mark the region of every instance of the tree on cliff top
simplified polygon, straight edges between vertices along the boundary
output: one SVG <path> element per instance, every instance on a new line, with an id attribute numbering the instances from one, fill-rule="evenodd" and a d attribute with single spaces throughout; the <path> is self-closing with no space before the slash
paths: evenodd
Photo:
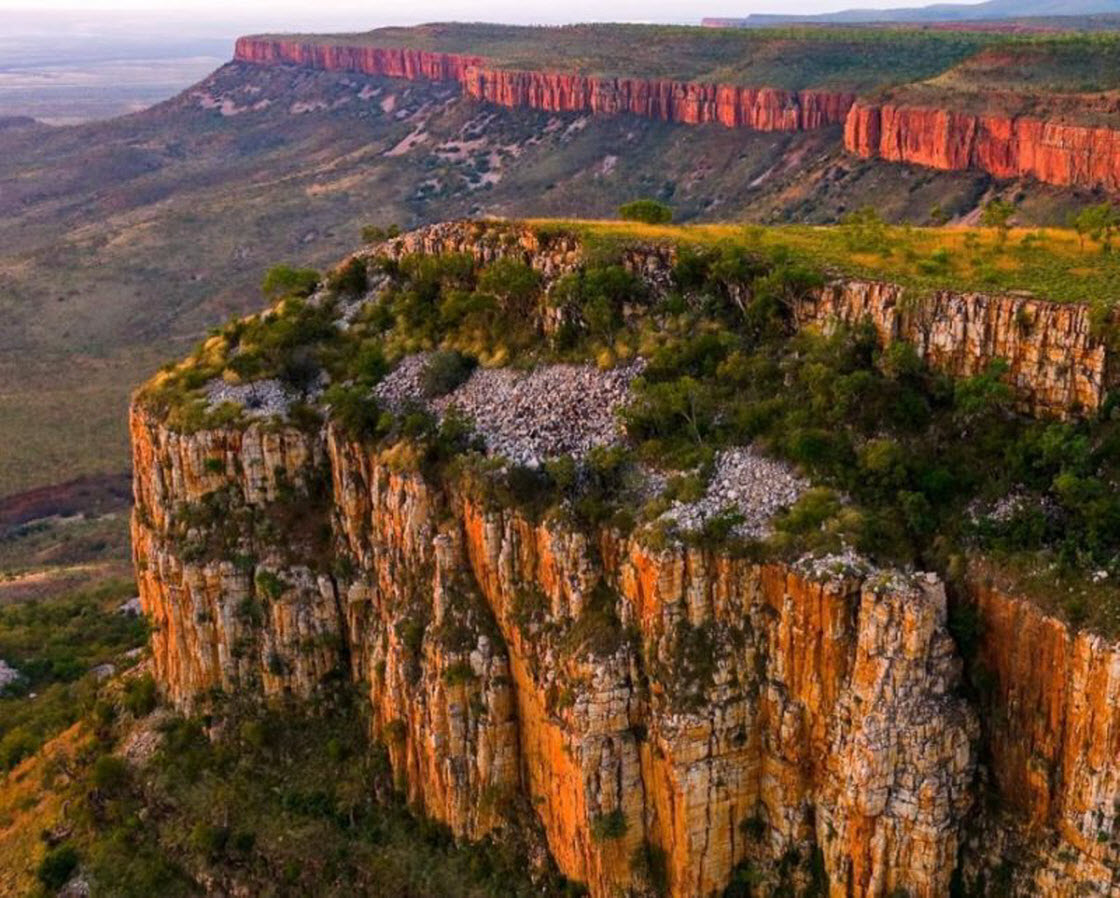
<path id="1" fill-rule="evenodd" d="M 1079 236 L 1082 248 L 1086 236 L 1101 244 L 1102 252 L 1108 254 L 1111 250 L 1111 243 L 1114 232 L 1120 222 L 1116 209 L 1111 203 L 1106 201 L 1098 205 L 1088 207 L 1082 210 L 1072 219 L 1072 223 Z"/>
<path id="2" fill-rule="evenodd" d="M 640 222 L 648 224 L 662 224 L 672 222 L 672 208 L 666 204 L 652 199 L 640 199 L 619 206 L 619 215 L 623 220 Z"/>
<path id="3" fill-rule="evenodd" d="M 1016 210 L 1014 204 L 1005 200 L 996 199 L 988 203 L 984 208 L 982 216 L 982 222 L 985 227 L 998 229 L 1000 245 L 1006 241 L 1010 225 L 1010 219 Z"/>

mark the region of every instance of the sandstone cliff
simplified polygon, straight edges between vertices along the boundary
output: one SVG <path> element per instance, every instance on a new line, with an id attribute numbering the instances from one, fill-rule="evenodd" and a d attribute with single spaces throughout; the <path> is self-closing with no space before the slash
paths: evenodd
<path id="1" fill-rule="evenodd" d="M 947 593 L 935 574 L 877 571 L 848 557 L 762 563 L 721 550 L 576 524 L 560 513 L 539 517 L 500 503 L 462 472 L 423 476 L 409 454 L 350 437 L 339 422 L 251 421 L 182 433 L 140 396 L 131 412 L 136 501 L 133 542 L 141 600 L 153 621 L 154 670 L 165 693 L 181 708 L 201 707 L 214 688 L 252 696 L 314 698 L 322 684 L 344 679 L 368 694 L 375 737 L 385 744 L 402 793 L 461 838 L 476 839 L 531 814 L 560 870 L 598 895 L 711 895 L 737 877 L 761 896 L 805 889 L 836 896 L 943 896 L 955 882 L 1017 895 L 1113 895 L 1120 854 L 1119 647 L 1069 626 L 978 578 L 958 585 L 954 609 L 976 620 L 966 658 L 949 634 Z M 908 299 L 896 285 L 851 280 L 828 283 L 792 304 L 792 323 L 818 329 L 869 318 L 884 340 L 907 340 L 928 362 L 954 376 L 970 376 L 1001 357 L 1024 410 L 1068 416 L 1098 407 L 1109 384 L 1107 349 L 1092 335 L 1084 306 L 950 292 Z M 571 230 L 462 222 L 426 227 L 366 251 L 394 261 L 418 253 L 467 253 L 481 262 L 520 258 L 549 281 L 580 268 L 584 248 Z M 669 285 L 678 253 L 671 244 L 631 244 L 619 250 L 621 264 L 657 290 Z"/>
<path id="2" fill-rule="evenodd" d="M 800 131 L 842 124 L 855 96 L 849 92 L 807 89 L 795 91 L 764 87 L 748 87 L 652 79 L 599 77 L 558 72 L 522 71 L 498 68 L 483 57 L 437 53 L 411 49 L 317 43 L 242 37 L 236 43 L 235 60 L 260 64 L 288 64 L 401 78 L 459 82 L 470 97 L 510 107 L 525 107 L 556 112 L 580 112 L 609 115 L 627 113 L 662 121 L 689 124 L 719 123 L 728 127 L 767 131 Z"/>
<path id="3" fill-rule="evenodd" d="M 464 491 L 435 488 L 415 474 L 401 473 L 330 426 L 305 449 L 272 456 L 283 482 L 300 483 L 320 459 L 330 468 L 330 500 L 318 522 L 333 528 L 333 572 L 316 572 L 297 535 L 282 534 L 286 557 L 262 552 L 250 535 L 192 550 L 175 525 L 216 482 L 238 494 L 224 512 L 265 517 L 276 499 L 244 488 L 253 477 L 237 466 L 216 470 L 232 434 L 211 431 L 174 439 L 141 408 L 133 416 L 138 503 L 133 538 L 144 605 L 155 624 L 153 644 L 157 675 L 175 702 L 189 706 L 210 687 L 307 696 L 338 669 L 368 686 L 376 729 L 410 798 L 462 837 L 481 837 L 519 796 L 536 809 L 559 868 L 600 895 L 643 884 L 643 856 L 663 852 L 672 895 L 705 895 L 726 885 L 736 864 L 747 862 L 770 887 L 826 875 L 831 895 L 883 895 L 898 887 L 923 896 L 944 895 L 971 802 L 976 718 L 955 693 L 960 673 L 945 626 L 945 593 L 935 578 L 818 574 L 677 547 L 654 551 L 607 531 L 588 534 L 484 505 Z M 222 525 L 193 517 L 195 539 Z M 162 491 L 168 482 L 181 490 L 182 501 Z"/>
<path id="4" fill-rule="evenodd" d="M 944 106 L 908 105 L 904 102 L 861 100 L 853 104 L 846 118 L 844 136 L 846 149 L 866 158 L 879 157 L 890 161 L 911 163 L 946 170 L 980 169 L 998 178 L 1032 177 L 1040 181 L 1061 186 L 1114 191 L 1120 189 L 1120 130 L 1025 114 L 977 113 Z"/>

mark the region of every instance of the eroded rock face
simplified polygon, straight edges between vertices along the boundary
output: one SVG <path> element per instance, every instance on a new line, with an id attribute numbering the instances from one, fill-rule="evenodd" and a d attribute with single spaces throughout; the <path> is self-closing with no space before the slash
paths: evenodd
<path id="1" fill-rule="evenodd" d="M 978 582 L 972 589 L 981 637 L 972 669 L 978 685 L 996 813 L 984 819 L 970 841 L 968 869 L 973 876 L 983 872 L 990 882 L 1000 869 L 1017 893 L 1053 896 L 1114 895 L 1120 892 L 1120 675 L 1120 646 L 1088 632 L 1073 633 L 1066 623 L 1048 615 L 1030 603 Z"/>
<path id="2" fill-rule="evenodd" d="M 943 290 L 910 297 L 902 285 L 848 278 L 834 281 L 794 301 L 791 311 L 795 326 L 829 331 L 839 323 L 855 325 L 870 319 L 884 344 L 897 340 L 909 343 L 930 367 L 958 378 L 983 374 L 996 359 L 1008 362 L 1007 382 L 1013 389 L 1019 410 L 1038 416 L 1066 418 L 1095 412 L 1118 380 L 1105 340 L 1092 328 L 1090 307 L 1083 303 L 1060 303 L 1023 297 Z M 579 241 L 570 234 L 541 234 L 529 228 L 480 222 L 449 222 L 418 229 L 365 252 L 395 258 L 414 253 L 466 252 L 484 264 L 500 258 L 517 258 L 542 273 L 547 282 L 575 270 L 583 262 Z M 672 286 L 677 254 L 674 246 L 653 244 L 627 247 L 622 253 L 621 264 L 649 284 L 654 295 Z"/>
<path id="3" fill-rule="evenodd" d="M 1120 131 L 1113 128 L 1042 119 L 1028 115 L 978 114 L 950 109 L 885 102 L 857 101 L 851 107 L 845 122 L 845 147 L 863 157 L 918 164 L 944 170 L 980 169 L 1000 178 L 1032 177 L 1055 185 L 1114 191 L 1120 189 Z"/>
<path id="4" fill-rule="evenodd" d="M 374 727 L 409 798 L 463 837 L 476 838 L 493 829 L 516 801 L 534 809 L 559 868 L 603 896 L 642 888 L 649 876 L 641 858 L 662 856 L 673 895 L 702 896 L 724 888 L 738 863 L 752 864 L 763 892 L 827 874 L 831 894 L 883 895 L 899 885 L 923 897 L 945 894 L 971 796 L 975 719 L 953 691 L 959 676 L 944 626 L 944 592 L 936 582 L 874 582 L 841 575 L 826 578 L 682 547 L 651 550 L 635 538 L 574 531 L 558 520 L 533 522 L 513 510 L 490 507 L 459 487 L 438 488 L 391 466 L 329 425 L 321 435 L 279 432 L 286 450 L 274 459 L 275 496 L 234 463 L 218 469 L 229 445 L 255 445 L 265 434 L 168 434 L 150 414 L 137 408 L 133 415 L 138 505 L 133 527 L 141 598 L 154 623 L 155 672 L 171 699 L 188 708 L 212 687 L 252 694 L 314 696 L 322 680 L 340 675 L 368 685 Z M 303 506 L 333 533 L 327 560 L 300 538 L 273 533 L 275 552 L 260 551 L 270 532 L 258 525 L 233 535 L 188 510 L 235 490 L 226 520 L 265 520 L 294 484 L 314 482 L 328 468 L 327 501 Z"/>
<path id="5" fill-rule="evenodd" d="M 1105 343 L 1092 331 L 1089 308 L 1083 304 L 1064 304 L 1014 297 L 940 291 L 910 301 L 901 286 L 886 283 L 851 280 L 835 282 L 795 303 L 794 318 L 799 325 L 828 329 L 838 321 L 853 325 L 870 318 L 884 343 L 899 339 L 912 345 L 929 366 L 961 378 L 983 373 L 997 358 L 1009 364 L 1008 378 L 1022 411 L 1036 415 L 1067 417 L 1098 409 L 1112 383 Z"/>
<path id="6" fill-rule="evenodd" d="M 260 64 L 286 63 L 330 70 L 359 71 L 367 74 L 401 78 L 459 82 L 470 97 L 508 107 L 525 107 L 555 112 L 580 112 L 608 115 L 627 113 L 658 120 L 686 124 L 720 123 L 726 126 L 763 131 L 800 131 L 841 124 L 855 98 L 852 93 L 809 89 L 797 91 L 651 79 L 603 78 L 552 72 L 498 69 L 483 57 L 435 53 L 399 48 L 382 48 L 324 44 L 242 37 L 236 42 L 235 59 Z"/>

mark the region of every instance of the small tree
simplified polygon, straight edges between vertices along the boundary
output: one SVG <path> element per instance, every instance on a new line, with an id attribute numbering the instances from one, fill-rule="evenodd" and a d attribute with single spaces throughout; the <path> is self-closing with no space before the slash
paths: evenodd
<path id="1" fill-rule="evenodd" d="M 1010 218 L 1016 211 L 1013 203 L 1005 200 L 996 199 L 988 203 L 984 208 L 982 216 L 982 222 L 985 227 L 997 229 L 999 242 L 1002 246 L 1006 241 L 1010 225 Z"/>
<path id="2" fill-rule="evenodd" d="M 672 219 L 672 209 L 667 204 L 651 199 L 640 199 L 619 206 L 619 215 L 623 220 L 640 222 L 650 224 L 660 224 L 669 223 Z"/>
<path id="3" fill-rule="evenodd" d="M 1085 208 L 1074 217 L 1073 224 L 1078 234 L 1083 249 L 1085 235 L 1100 243 L 1102 252 L 1108 254 L 1111 250 L 1111 242 L 1115 231 L 1120 221 L 1115 208 L 1107 201 L 1100 204 Z"/>

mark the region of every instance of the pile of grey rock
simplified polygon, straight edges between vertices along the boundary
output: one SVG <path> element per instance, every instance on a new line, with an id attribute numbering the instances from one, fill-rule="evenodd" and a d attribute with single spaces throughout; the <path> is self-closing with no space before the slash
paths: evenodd
<path id="1" fill-rule="evenodd" d="M 426 405 L 423 388 L 424 374 L 432 353 L 424 352 L 407 356 L 374 387 L 374 394 L 379 403 L 397 413 L 407 405 L 411 403 Z"/>
<path id="2" fill-rule="evenodd" d="M 230 401 L 242 407 L 244 416 L 251 418 L 261 418 L 286 415 L 290 402 L 295 398 L 278 379 L 263 379 L 245 383 L 229 384 L 219 378 L 209 382 L 206 388 L 207 400 L 211 409 Z"/>
<path id="3" fill-rule="evenodd" d="M 693 502 L 676 502 L 662 515 L 662 519 L 685 531 L 699 531 L 710 519 L 730 513 L 743 519 L 734 529 L 735 534 L 746 539 L 764 539 L 771 531 L 771 522 L 775 514 L 791 506 L 809 486 L 808 481 L 796 475 L 788 465 L 766 457 L 749 446 L 720 452 L 716 457 L 714 473 L 703 498 Z"/>
<path id="4" fill-rule="evenodd" d="M 636 362 L 605 370 L 589 365 L 544 365 L 527 372 L 508 369 L 479 369 L 459 388 L 433 404 L 440 415 L 453 405 L 473 421 L 489 452 L 532 467 L 547 458 L 568 454 L 580 459 L 594 447 L 615 444 L 623 437 L 616 413 L 629 397 L 631 383 L 644 366 Z"/>
<path id="5" fill-rule="evenodd" d="M 539 366 L 526 372 L 509 368 L 477 369 L 464 383 L 447 395 L 427 402 L 423 390 L 424 373 L 431 354 L 421 353 L 406 357 L 375 387 L 375 397 L 389 409 L 398 410 L 413 402 L 424 406 L 441 418 L 453 406 L 471 421 L 491 454 L 534 467 L 548 458 L 569 454 L 579 459 L 593 447 L 616 444 L 622 437 L 616 411 L 628 400 L 631 383 L 644 367 L 640 361 L 605 370 L 589 365 L 560 364 Z"/>
<path id="6" fill-rule="evenodd" d="M 21 677 L 19 671 L 0 658 L 0 694 L 2 694 L 7 687 L 17 682 Z"/>

